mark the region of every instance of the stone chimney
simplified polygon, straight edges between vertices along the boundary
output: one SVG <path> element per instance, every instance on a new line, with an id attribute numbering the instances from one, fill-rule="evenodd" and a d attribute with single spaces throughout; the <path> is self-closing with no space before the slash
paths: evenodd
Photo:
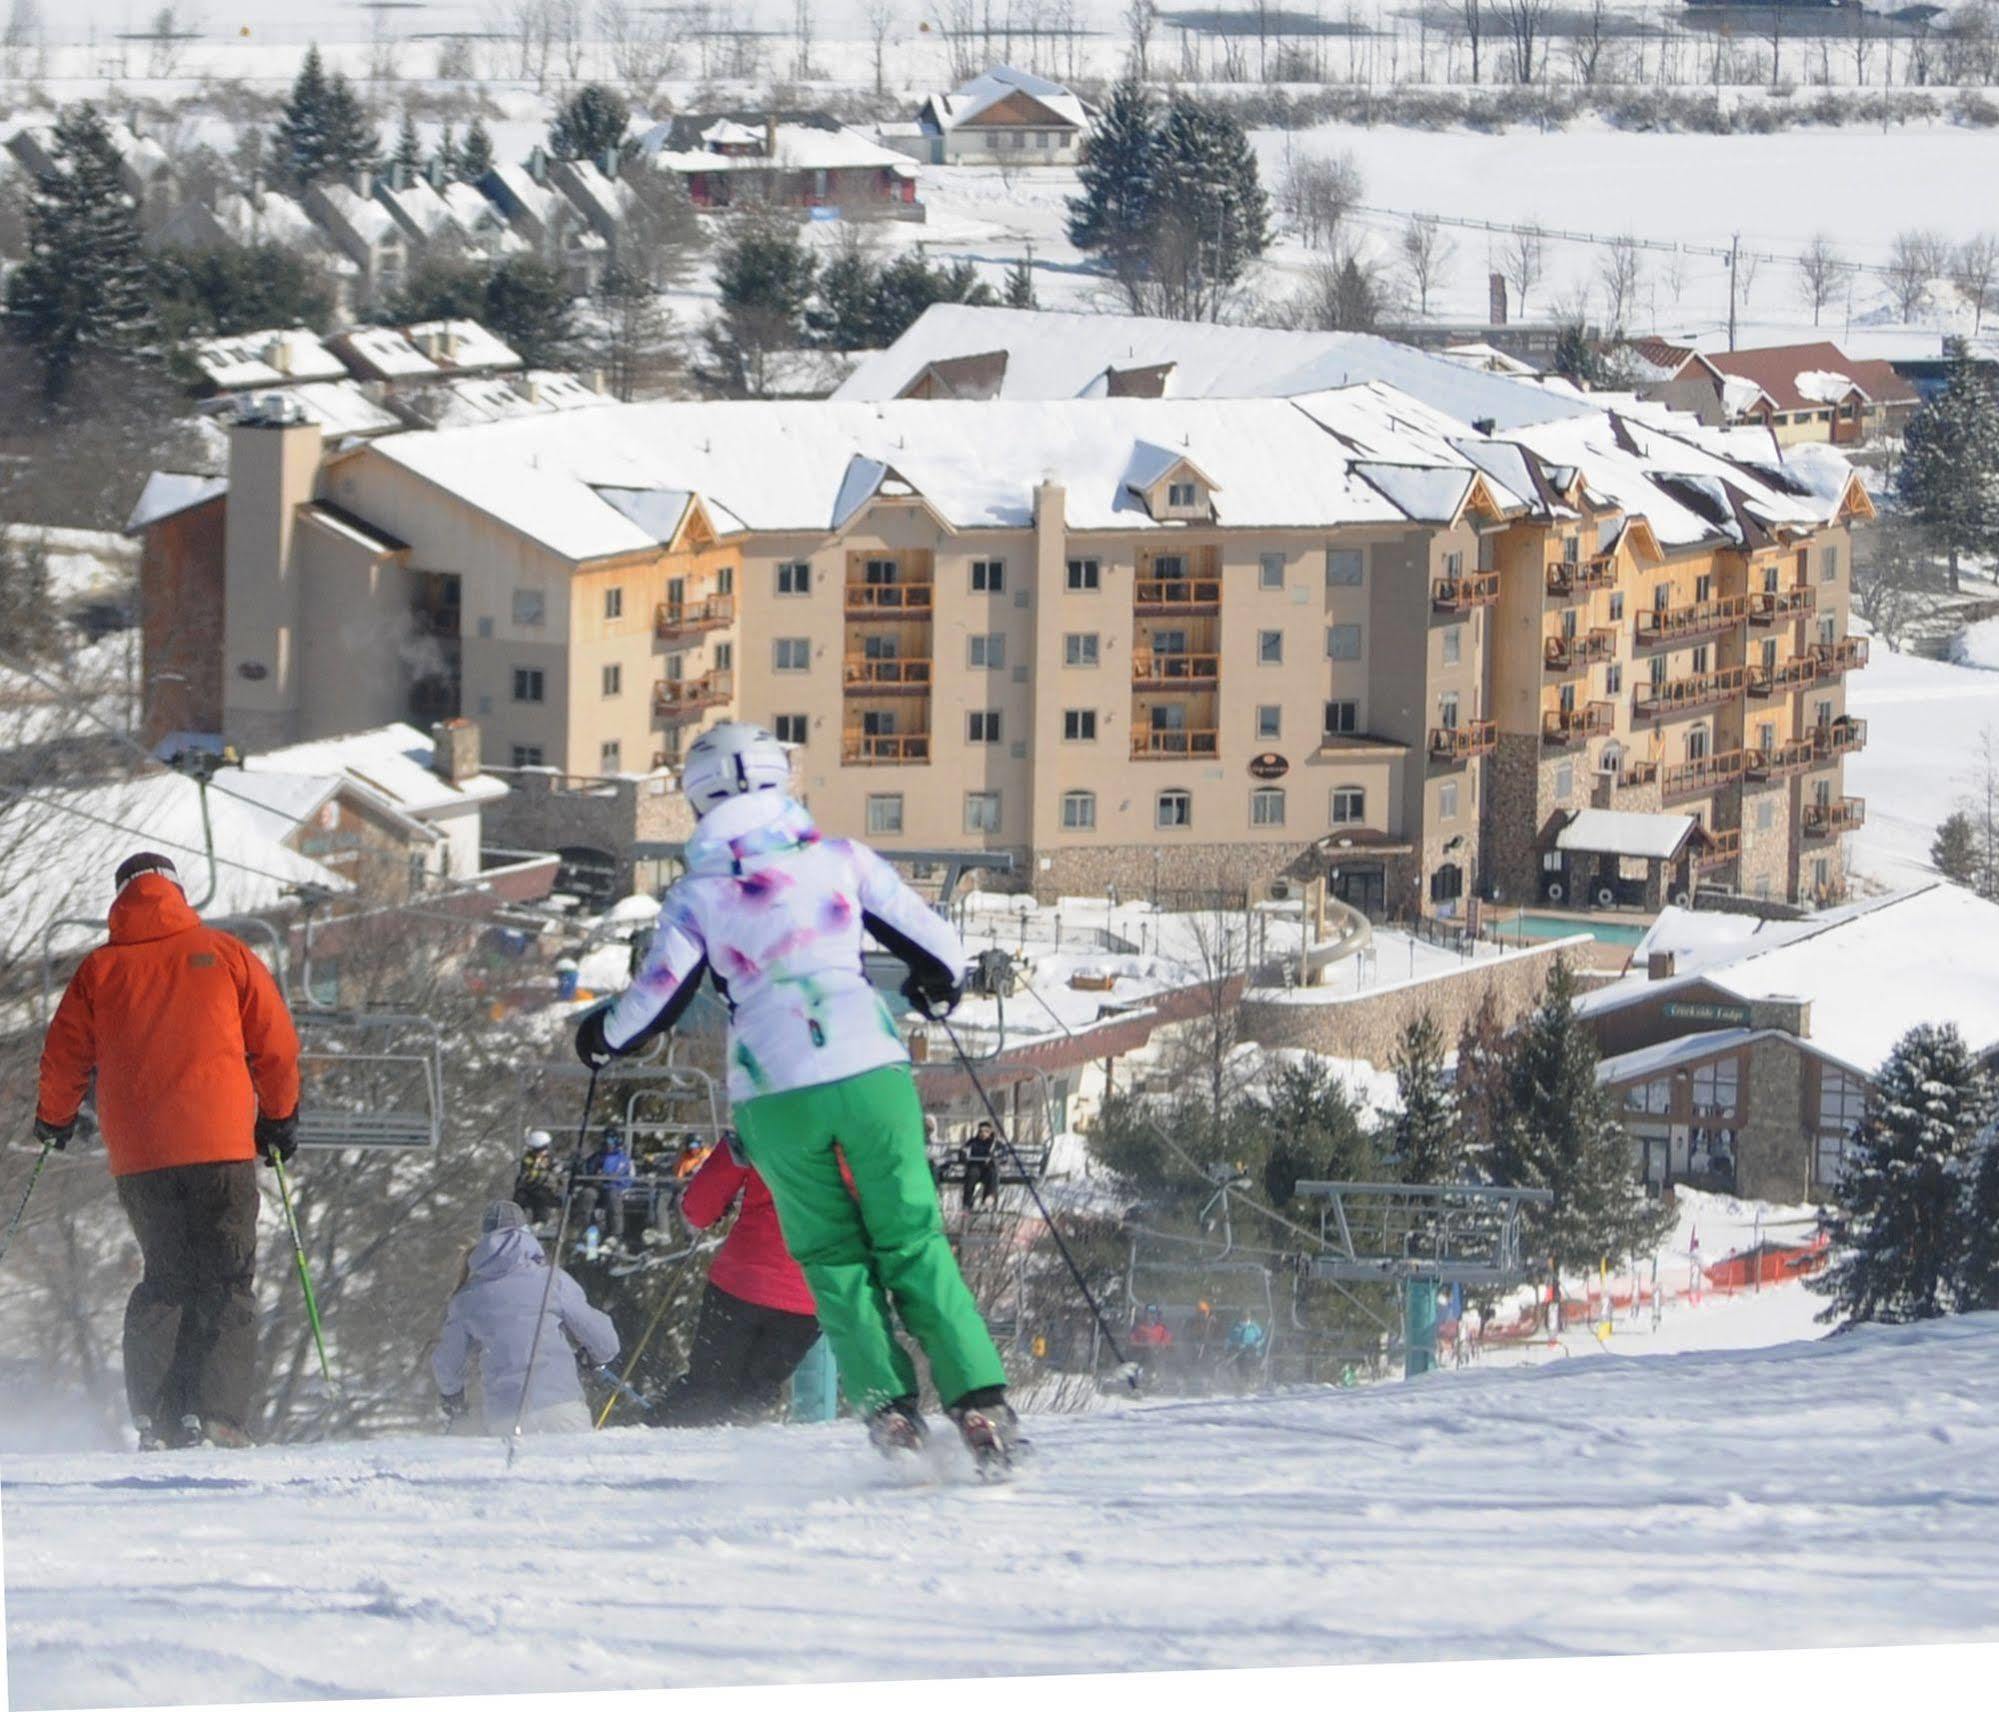
<path id="1" fill-rule="evenodd" d="M 1494 272 L 1489 275 L 1489 323 L 1497 328 L 1508 325 L 1508 296 L 1506 279 L 1500 272 Z"/>
<path id="2" fill-rule="evenodd" d="M 1675 972 L 1675 954 L 1669 950 L 1649 952 L 1646 973 L 1648 980 L 1662 980 L 1671 979 Z"/>
<path id="3" fill-rule="evenodd" d="M 438 723 L 430 729 L 434 747 L 433 770 L 438 776 L 454 786 L 462 786 L 481 771 L 481 731 L 476 721 L 461 717 Z"/>

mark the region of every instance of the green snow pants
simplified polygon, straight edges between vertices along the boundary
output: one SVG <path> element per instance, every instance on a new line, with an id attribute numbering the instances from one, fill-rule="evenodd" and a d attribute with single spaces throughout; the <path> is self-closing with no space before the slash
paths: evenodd
<path id="1" fill-rule="evenodd" d="M 771 1191 L 786 1246 L 807 1277 L 848 1398 L 869 1412 L 894 1399 L 915 1396 L 919 1387 L 912 1360 L 891 1329 L 888 1300 L 927 1355 L 940 1397 L 948 1406 L 973 1390 L 1006 1384 L 1004 1367 L 944 1235 L 942 1216 L 926 1153 L 921 1109 L 908 1068 L 894 1064 L 828 1084 L 760 1096 L 736 1107 L 735 1118 L 743 1148 Z M 850 1194 L 841 1172 L 842 1155 L 853 1178 Z"/>

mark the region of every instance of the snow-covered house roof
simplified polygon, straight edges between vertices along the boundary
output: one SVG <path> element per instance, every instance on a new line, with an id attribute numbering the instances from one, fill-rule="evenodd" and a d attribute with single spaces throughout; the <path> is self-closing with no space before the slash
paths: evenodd
<path id="1" fill-rule="evenodd" d="M 309 255 L 340 272 L 353 274 L 359 270 L 351 259 L 339 253 L 299 200 L 274 190 L 259 190 L 253 195 L 230 191 L 217 199 L 214 212 L 217 223 L 235 243 L 246 246 L 269 243 Z"/>
<path id="2" fill-rule="evenodd" d="M 412 324 L 402 330 L 408 343 L 442 369 L 462 374 L 521 368 L 523 360 L 504 341 L 477 322 L 469 319 L 451 319 Z"/>
<path id="3" fill-rule="evenodd" d="M 972 124 L 993 124 L 992 110 L 1010 103 L 1027 104 L 1025 117 L 1011 121 L 1043 128 L 1083 129 L 1089 122 L 1083 102 L 1063 84 L 1008 66 L 1000 66 L 973 78 L 950 93 L 929 95 L 919 112 L 919 123 L 945 133 Z"/>
<path id="4" fill-rule="evenodd" d="M 480 248 L 504 254 L 522 252 L 529 247 L 525 239 L 512 230 L 504 212 L 475 185 L 462 181 L 448 183 L 437 193 L 460 233 Z"/>
<path id="5" fill-rule="evenodd" d="M 1737 1027 L 1691 1033 L 1598 1060 L 1595 1079 L 1606 1084 L 1619 1085 L 1662 1075 L 1676 1068 L 1742 1046 L 1756 1039 L 1779 1037 L 1779 1031 Z"/>
<path id="6" fill-rule="evenodd" d="M 603 405 L 612 402 L 608 395 L 596 391 L 571 374 L 539 370 L 516 375 L 489 375 L 465 377 L 397 393 L 392 403 L 411 425 L 431 429 L 460 428 L 512 418 Z"/>
<path id="7" fill-rule="evenodd" d="M 833 396 L 841 400 L 899 399 L 933 363 L 976 355 L 997 357 L 998 380 L 990 395 L 1006 399 L 1062 399 L 1105 394 L 1110 371 L 1158 370 L 1164 397 L 1294 397 L 1376 379 L 1451 415 L 1463 428 L 1487 419 L 1502 431 L 1529 423 L 1597 413 L 1596 405 L 1511 376 L 1487 373 L 1441 356 L 1367 334 L 1306 332 L 1106 314 L 933 304 L 888 350 L 868 354 Z"/>
<path id="8" fill-rule="evenodd" d="M 394 327 L 364 326 L 346 330 L 332 337 L 328 342 L 362 378 L 373 380 L 402 380 L 433 377 L 440 372 L 439 364 L 417 347 L 403 331 Z"/>
<path id="9" fill-rule="evenodd" d="M 397 723 L 350 735 L 310 741 L 244 758 L 245 773 L 352 779 L 403 815 L 422 820 L 506 795 L 509 787 L 498 778 L 481 772 L 456 785 L 434 770 L 435 745 L 429 735 L 407 724 Z"/>
<path id="10" fill-rule="evenodd" d="M 387 245 L 401 243 L 403 235 L 398 222 L 384 205 L 346 183 L 321 181 L 307 188 L 305 205 L 342 249 L 359 262 Z"/>
<path id="11" fill-rule="evenodd" d="M 196 342 L 189 353 L 209 386 L 220 392 L 278 386 L 297 381 L 346 379 L 348 371 L 344 363 L 326 347 L 314 333 L 304 328 L 280 328 L 211 338 Z"/>
<path id="12" fill-rule="evenodd" d="M 1575 812 L 1568 823 L 1557 832 L 1555 843 L 1559 850 L 1666 861 L 1676 858 L 1698 825 L 1696 816 L 1586 808 Z"/>
<path id="13" fill-rule="evenodd" d="M 124 526 L 128 534 L 135 534 L 170 517 L 225 494 L 228 490 L 227 477 L 163 471 L 152 471 Z"/>
<path id="14" fill-rule="evenodd" d="M 329 439 L 372 436 L 396 431 L 404 426 L 401 419 L 370 397 L 360 384 L 351 380 L 319 381 L 284 388 L 280 396 L 297 419 L 317 424 Z M 258 397 L 252 393 L 238 393 L 205 402 L 201 408 L 206 415 L 225 417 Z"/>
<path id="15" fill-rule="evenodd" d="M 714 143 L 692 148 L 686 144 L 707 137 L 708 131 L 691 138 L 683 129 L 676 135 L 676 121 L 667 121 L 640 135 L 638 151 L 659 168 L 680 174 L 762 172 L 776 167 L 797 171 L 878 169 L 913 175 L 914 169 L 908 157 L 887 148 L 848 126 L 832 123 L 810 123 L 782 119 L 752 134 L 758 148 L 756 153 L 722 153 Z"/>

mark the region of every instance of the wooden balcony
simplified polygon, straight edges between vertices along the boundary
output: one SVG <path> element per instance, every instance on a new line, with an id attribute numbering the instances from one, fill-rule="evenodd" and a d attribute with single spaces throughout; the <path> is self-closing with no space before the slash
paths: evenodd
<path id="1" fill-rule="evenodd" d="M 1749 695 L 1763 697 L 1807 689 L 1819 679 L 1819 667 L 1816 658 L 1808 653 L 1767 668 L 1755 663 L 1745 668 L 1747 674 L 1746 687 Z"/>
<path id="2" fill-rule="evenodd" d="M 891 583 L 850 582 L 845 588 L 845 612 L 847 618 L 857 620 L 929 619 L 933 605 L 934 586 L 927 582 L 906 581 Z"/>
<path id="3" fill-rule="evenodd" d="M 1839 676 L 1850 670 L 1864 668 L 1868 659 L 1868 639 L 1864 637 L 1850 636 L 1831 643 L 1815 643 L 1810 651 L 1818 663 L 1818 676 L 1823 677 Z"/>
<path id="4" fill-rule="evenodd" d="M 1594 701 L 1580 707 L 1544 709 L 1542 716 L 1542 738 L 1544 743 L 1554 745 L 1572 744 L 1593 737 L 1609 735 L 1614 725 L 1615 705 L 1608 701 Z"/>
<path id="5" fill-rule="evenodd" d="M 1218 682 L 1220 655 L 1207 653 L 1156 652 L 1148 649 L 1137 649 L 1133 653 L 1132 678 L 1134 687 L 1142 689 L 1213 690 Z"/>
<path id="6" fill-rule="evenodd" d="M 1706 673 L 1667 680 L 1660 684 L 1640 682 L 1633 691 L 1634 716 L 1638 718 L 1659 718 L 1694 712 L 1733 701 L 1744 693 L 1747 672 L 1741 667 L 1730 667 Z"/>
<path id="7" fill-rule="evenodd" d="M 1748 620 L 1753 625 L 1765 626 L 1816 613 L 1816 589 L 1807 583 L 1789 589 L 1752 592 L 1749 596 Z"/>
<path id="8" fill-rule="evenodd" d="M 1660 764 L 1654 760 L 1633 760 L 1627 762 L 1618 773 L 1617 783 L 1620 788 L 1631 788 L 1656 784 L 1659 780 Z"/>
<path id="9" fill-rule="evenodd" d="M 846 764 L 859 765 L 920 764 L 929 762 L 931 737 L 928 732 L 877 734 L 848 729 L 842 733 L 842 759 Z"/>
<path id="10" fill-rule="evenodd" d="M 1218 751 L 1218 732 L 1214 730 L 1139 728 L 1132 732 L 1132 757 L 1136 760 L 1163 760 L 1214 756 Z"/>
<path id="11" fill-rule="evenodd" d="M 655 638 L 664 642 L 679 641 L 726 626 L 735 621 L 735 602 L 733 594 L 713 594 L 696 600 L 658 603 L 655 612 Z"/>
<path id="12" fill-rule="evenodd" d="M 1694 853 L 1693 864 L 1696 872 L 1709 872 L 1736 862 L 1740 857 L 1741 833 L 1738 828 L 1704 831 Z"/>
<path id="13" fill-rule="evenodd" d="M 1544 668 L 1553 673 L 1572 673 L 1612 658 L 1616 651 L 1617 632 L 1610 628 L 1600 627 L 1576 636 L 1557 635 L 1544 639 Z"/>
<path id="14" fill-rule="evenodd" d="M 1742 750 L 1733 750 L 1676 763 L 1661 765 L 1659 779 L 1662 800 L 1706 793 L 1741 780 L 1746 760 Z"/>
<path id="15" fill-rule="evenodd" d="M 1161 616 L 1212 615 L 1220 613 L 1223 586 L 1218 578 L 1195 578 L 1159 579 L 1142 577 L 1135 581 L 1133 601 L 1135 611 L 1140 614 Z"/>
<path id="16" fill-rule="evenodd" d="M 1636 616 L 1636 639 L 1640 646 L 1652 646 L 1693 640 L 1725 633 L 1741 625 L 1748 615 L 1748 596 L 1732 596 L 1675 607 L 1640 609 Z"/>
<path id="17" fill-rule="evenodd" d="M 1865 823 L 1864 799 L 1856 797 L 1841 797 L 1829 803 L 1806 803 L 1803 812 L 1803 831 L 1807 838 L 1829 838 L 1858 830 Z"/>
<path id="18" fill-rule="evenodd" d="M 1820 760 L 1826 763 L 1865 748 L 1867 736 L 1867 721 L 1847 715 L 1829 721 L 1813 725 L 1810 735 Z"/>
<path id="19" fill-rule="evenodd" d="M 1546 572 L 1546 586 L 1548 594 L 1559 597 L 1613 587 L 1616 581 L 1615 555 L 1605 554 L 1574 563 L 1560 562 L 1549 565 Z"/>
<path id="20" fill-rule="evenodd" d="M 1498 572 L 1486 572 L 1464 576 L 1433 579 L 1433 609 L 1442 612 L 1465 612 L 1477 607 L 1493 606 L 1499 601 L 1500 579 Z"/>
<path id="21" fill-rule="evenodd" d="M 1428 753 L 1433 761 L 1460 762 L 1491 753 L 1496 749 L 1497 733 L 1496 721 L 1475 720 L 1460 725 L 1431 727 L 1428 736 Z"/>
<path id="22" fill-rule="evenodd" d="M 1810 770 L 1822 763 L 1817 747 L 1809 736 L 1769 745 L 1751 747 L 1745 751 L 1745 772 L 1749 779 L 1761 782 L 1789 777 Z"/>
<path id="23" fill-rule="evenodd" d="M 925 694 L 932 684 L 933 663 L 928 657 L 892 658 L 848 656 L 843 664 L 843 682 L 847 694 Z"/>
<path id="24" fill-rule="evenodd" d="M 732 672 L 712 671 L 697 678 L 659 681 L 654 686 L 653 711 L 656 718 L 669 722 L 677 722 L 698 717 L 706 711 L 727 704 L 733 697 Z"/>

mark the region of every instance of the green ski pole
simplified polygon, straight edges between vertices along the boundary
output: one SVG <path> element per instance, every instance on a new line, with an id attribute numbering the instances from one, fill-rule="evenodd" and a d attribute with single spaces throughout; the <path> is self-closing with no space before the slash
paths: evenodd
<path id="1" fill-rule="evenodd" d="M 31 1173 L 20 1201 L 7 1229 L 4 1239 L 0 1239 L 0 1260 L 3 1260 L 21 1224 L 31 1197 L 54 1144 L 51 1140 L 45 1142 Z"/>
<path id="2" fill-rule="evenodd" d="M 338 1387 L 333 1380 L 323 1340 L 322 1327 L 305 1251 L 295 1217 L 288 1184 L 288 1177 L 282 1158 L 273 1150 L 271 1159 L 280 1193 L 284 1216 L 292 1244 L 321 1371 L 328 1386 L 337 1393 Z"/>

